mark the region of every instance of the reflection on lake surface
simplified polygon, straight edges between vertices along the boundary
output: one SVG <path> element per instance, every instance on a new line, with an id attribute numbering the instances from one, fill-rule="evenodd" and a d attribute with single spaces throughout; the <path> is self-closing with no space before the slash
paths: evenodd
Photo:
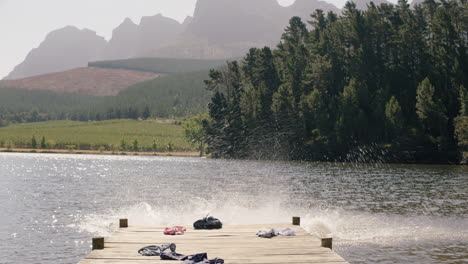
<path id="1" fill-rule="evenodd" d="M 352 263 L 468 263 L 468 168 L 460 166 L 371 165 L 208 160 L 195 158 L 18 154 L 0 154 L 0 263 L 76 263 L 90 252 L 90 237 L 97 235 L 109 235 L 116 227 L 118 218 L 127 217 L 132 225 L 162 225 L 181 224 L 190 225 L 195 220 L 210 213 L 219 218 L 226 224 L 268 223 L 289 222 L 292 215 L 302 215 L 304 228 L 316 236 L 331 234 L 334 238 L 334 250 Z"/>

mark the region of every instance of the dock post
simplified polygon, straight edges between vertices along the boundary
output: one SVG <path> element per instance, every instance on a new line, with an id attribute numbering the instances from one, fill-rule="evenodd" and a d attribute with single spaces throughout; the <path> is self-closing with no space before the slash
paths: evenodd
<path id="1" fill-rule="evenodd" d="M 321 238 L 321 247 L 323 247 L 327 248 L 332 249 L 332 238 Z"/>
<path id="2" fill-rule="evenodd" d="M 292 224 L 295 225 L 300 226 L 300 217 L 293 217 L 292 220 Z"/>
<path id="3" fill-rule="evenodd" d="M 120 219 L 119 223 L 119 227 L 122 228 L 128 228 L 128 219 Z"/>
<path id="4" fill-rule="evenodd" d="M 92 239 L 92 250 L 103 250 L 104 248 L 104 237 L 97 237 Z"/>

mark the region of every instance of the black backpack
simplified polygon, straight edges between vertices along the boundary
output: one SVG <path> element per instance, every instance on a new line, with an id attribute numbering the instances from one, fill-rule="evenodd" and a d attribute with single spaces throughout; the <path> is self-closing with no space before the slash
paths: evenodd
<path id="1" fill-rule="evenodd" d="M 222 228 L 222 224 L 220 220 L 216 218 L 209 216 L 211 217 L 206 217 L 203 219 L 196 221 L 193 225 L 195 229 L 209 229 L 207 230 L 216 229 L 220 229 Z"/>

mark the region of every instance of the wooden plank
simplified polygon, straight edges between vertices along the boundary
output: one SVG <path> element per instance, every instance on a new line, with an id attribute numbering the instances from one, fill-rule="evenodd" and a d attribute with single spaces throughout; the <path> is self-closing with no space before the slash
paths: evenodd
<path id="1" fill-rule="evenodd" d="M 320 246 L 320 240 L 308 234 L 301 227 L 285 224 L 270 224 L 266 225 L 232 225 L 226 226 L 219 230 L 195 230 L 189 227 L 185 234 L 180 236 L 164 236 L 162 227 L 131 227 L 121 229 L 111 237 L 105 239 L 105 250 L 94 250 L 78 264 L 101 264 L 112 263 L 141 264 L 152 263 L 157 264 L 180 263 L 176 261 L 164 261 L 157 257 L 145 257 L 137 253 L 139 249 L 146 246 L 173 243 L 177 245 L 177 252 L 184 254 L 207 253 L 210 258 L 218 257 L 224 259 L 226 264 L 298 264 L 315 263 L 348 264 L 344 259 L 329 249 Z M 289 237 L 278 236 L 271 239 L 260 238 L 256 236 L 257 231 L 270 227 L 293 228 L 297 231 L 297 236 Z"/>

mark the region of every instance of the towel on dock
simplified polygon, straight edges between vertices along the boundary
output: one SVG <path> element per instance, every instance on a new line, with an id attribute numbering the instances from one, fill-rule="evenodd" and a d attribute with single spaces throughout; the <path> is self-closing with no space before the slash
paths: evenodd
<path id="1" fill-rule="evenodd" d="M 186 228 L 181 226 L 175 226 L 173 227 L 169 227 L 165 228 L 164 233 L 166 235 L 183 235 L 186 230 Z"/>
<path id="2" fill-rule="evenodd" d="M 138 253 L 144 256 L 159 256 L 164 253 L 173 252 L 175 252 L 176 249 L 176 245 L 173 243 L 169 244 L 167 244 L 159 246 L 157 246 L 153 245 L 142 248 L 139 251 L 138 249 Z"/>
<path id="3" fill-rule="evenodd" d="M 286 229 L 278 228 L 273 228 L 271 229 L 267 229 L 261 230 L 257 232 L 257 236 L 264 238 L 271 238 L 277 236 L 295 236 L 296 234 L 296 230 L 291 228 L 284 228 Z"/>
<path id="4" fill-rule="evenodd" d="M 220 229 L 222 228 L 222 224 L 220 220 L 216 218 L 209 216 L 208 218 L 208 216 L 204 218 L 195 222 L 193 225 L 195 229 Z"/>

